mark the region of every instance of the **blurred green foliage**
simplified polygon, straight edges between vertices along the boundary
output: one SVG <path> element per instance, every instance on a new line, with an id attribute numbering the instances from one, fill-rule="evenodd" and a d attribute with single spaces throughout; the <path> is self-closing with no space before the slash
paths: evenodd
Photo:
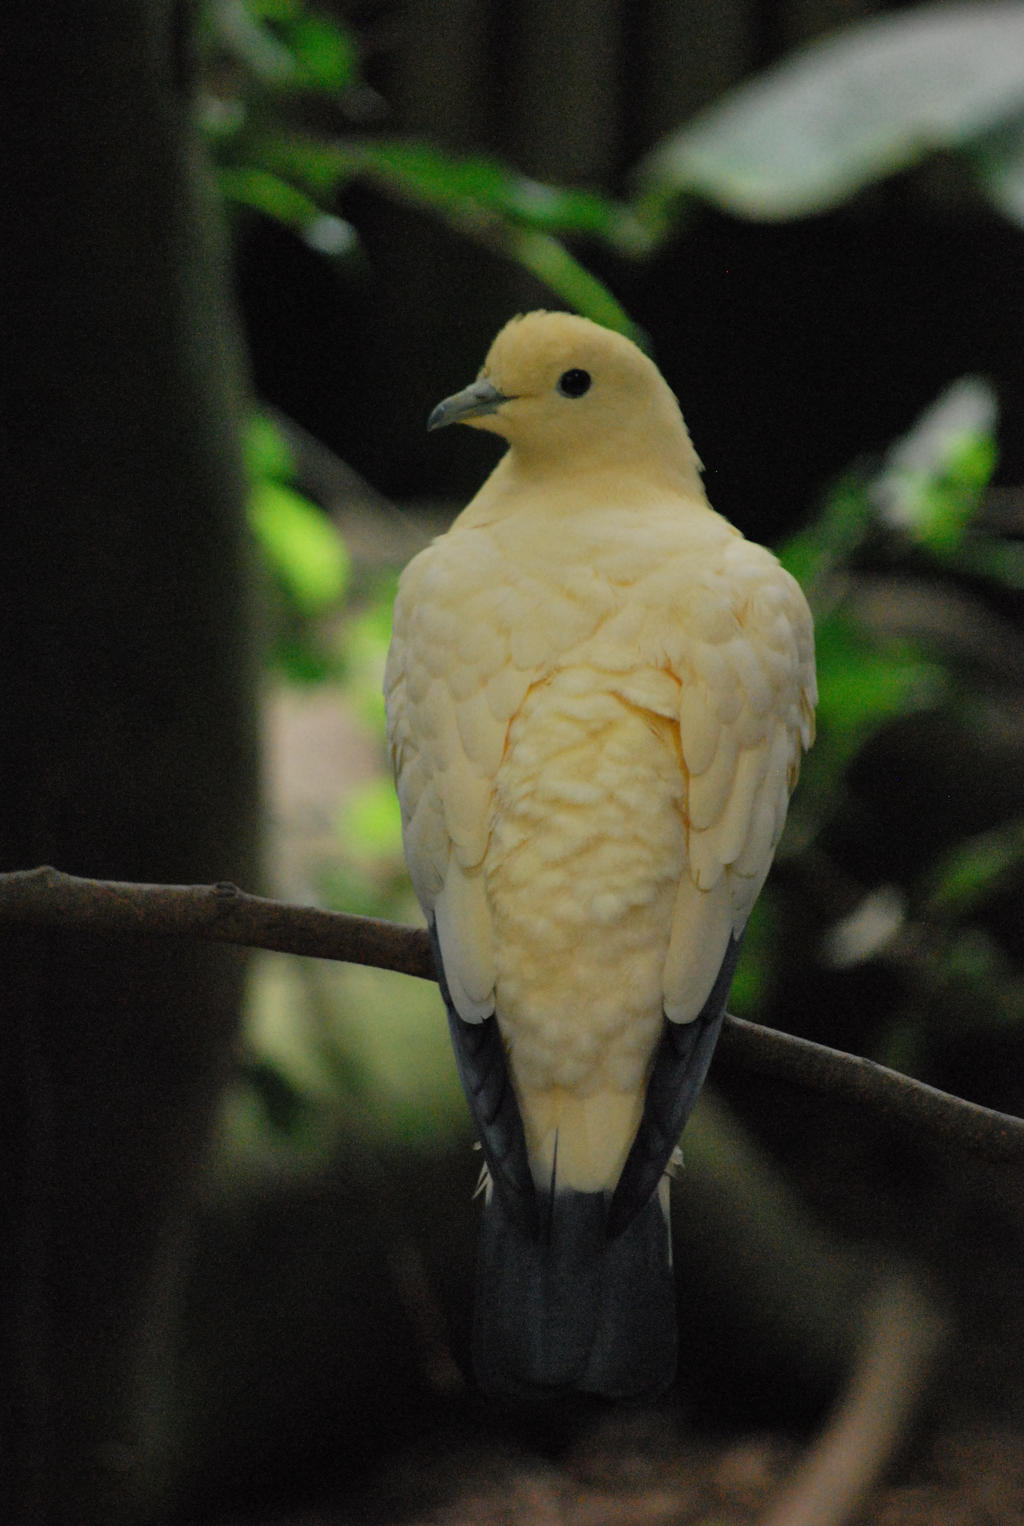
<path id="1" fill-rule="evenodd" d="M 678 228 L 688 203 L 699 197 L 750 218 L 788 218 L 821 210 L 938 151 L 959 153 L 981 190 L 1009 217 L 1024 221 L 1024 36 L 1020 6 L 925 7 L 851 27 L 734 91 L 647 156 L 637 173 L 634 201 L 539 183 L 488 157 L 453 157 L 428 144 L 365 139 L 344 131 L 344 100 L 360 86 L 357 48 L 342 27 L 295 0 L 215 0 L 206 10 L 206 127 L 226 199 L 284 223 L 342 266 L 359 256 L 358 232 L 337 214 L 338 193 L 355 179 L 434 213 L 464 236 L 499 249 L 541 278 L 562 301 L 602 323 L 636 335 L 636 325 L 569 246 L 596 240 L 640 259 Z M 752 919 L 732 999 L 736 1011 L 763 1013 L 786 962 L 787 899 L 828 903 L 828 883 L 843 880 L 849 911 L 831 927 L 818 925 L 821 947 L 803 955 L 841 970 L 899 955 L 904 998 L 876 1044 L 879 1059 L 919 1066 L 947 1014 L 969 1007 L 979 1024 L 1024 1020 L 1024 993 L 1012 961 L 985 920 L 994 898 L 1024 884 L 1024 828 L 1020 815 L 951 846 L 944 841 L 897 886 L 858 883 L 821 848 L 850 807 L 850 778 L 876 740 L 916 716 L 944 713 L 958 726 L 970 708 L 962 663 L 943 634 L 873 615 L 863 589 L 885 583 L 893 610 L 908 572 L 937 600 L 955 596 L 968 613 L 1024 587 L 1024 546 L 985 520 L 984 505 L 996 461 L 997 402 L 984 380 L 967 377 L 949 389 L 877 466 L 848 472 L 780 555 L 807 591 L 816 613 L 820 728 L 779 854 L 784 890 L 769 885 Z M 347 794 L 336 815 L 337 857 L 316 888 L 325 902 L 350 911 L 408 919 L 416 914 L 401 860 L 398 810 L 384 758 L 381 682 L 395 578 L 358 575 L 332 519 L 297 489 L 292 453 L 271 420 L 259 416 L 250 430 L 251 520 L 273 591 L 273 664 L 284 681 L 330 683 L 379 758 L 378 776 Z M 267 964 L 253 1021 L 246 1131 L 257 1114 L 273 1134 L 324 1142 L 324 1100 L 337 1091 L 418 1136 L 445 1127 L 435 1099 L 458 1095 L 431 992 L 358 971 L 310 975 Z M 326 1005 L 333 1016 L 312 1026 L 296 1012 Z"/>
<path id="2" fill-rule="evenodd" d="M 972 598 L 983 599 L 986 583 L 1014 593 L 1024 586 L 1019 544 L 990 529 L 979 516 L 996 461 L 996 403 L 989 387 L 974 377 L 954 384 L 889 451 L 878 469 L 850 474 L 834 487 L 815 520 L 781 549 L 780 558 L 801 582 L 814 608 L 819 695 L 817 743 L 806 761 L 779 856 L 781 862 L 806 854 L 812 864 L 831 828 L 848 807 L 850 773 L 878 735 L 922 712 L 943 710 L 959 722 L 966 706 L 963 665 L 945 641 L 926 634 L 893 634 L 864 614 L 858 598 L 863 571 L 876 583 L 888 574 L 891 600 L 898 603 L 909 563 L 940 603 L 943 591 L 972 586 Z M 1006 979 L 1006 960 L 997 958 L 990 938 L 971 919 L 984 911 L 991 896 L 1024 879 L 1024 838 L 1018 819 L 943 851 L 895 894 L 887 887 L 869 886 L 850 916 L 861 924 L 851 939 L 842 925 L 826 931 L 823 954 L 846 969 L 913 942 L 927 956 L 906 962 L 907 1006 L 937 1018 L 936 986 L 961 983 L 968 969 L 974 981 L 972 1006 L 1000 1022 L 1010 1015 L 1024 1021 L 1024 987 Z M 754 916 L 732 999 L 733 1009 L 753 1015 L 769 998 L 767 973 L 786 967 L 780 947 L 767 948 L 762 924 L 774 922 L 771 881 Z M 883 1042 L 890 1063 L 910 1063 L 906 1033 L 898 1046 L 892 1030 Z M 912 915 L 942 928 L 941 935 L 923 939 L 907 922 Z M 917 1022 L 913 1058 L 919 1062 L 926 1039 Z"/>
<path id="3" fill-rule="evenodd" d="M 648 154 L 639 169 L 641 215 L 652 227 L 666 227 L 677 214 L 680 199 L 704 198 L 739 216 L 774 221 L 806 216 L 837 206 L 870 185 L 946 150 L 961 155 L 981 192 L 1006 216 L 1020 222 L 1024 196 L 1024 12 L 1012 0 L 1008 3 L 917 6 L 900 14 L 876 16 L 814 43 L 724 97 Z"/>
<path id="4" fill-rule="evenodd" d="M 922 6 L 902 15 L 875 17 L 806 49 L 759 77 L 740 85 L 645 156 L 632 175 L 632 200 L 535 181 L 490 156 L 455 156 L 427 143 L 361 137 L 352 132 L 344 108 L 362 89 L 356 44 L 341 25 L 298 0 L 208 0 L 203 32 L 207 88 L 202 119 L 228 202 L 259 211 L 300 233 L 319 252 L 344 260 L 358 257 L 358 232 L 337 215 L 337 196 L 352 181 L 368 181 L 385 194 L 432 212 L 461 234 L 500 251 L 523 266 L 572 308 L 610 327 L 641 338 L 619 301 L 570 249 L 567 241 L 599 242 L 626 256 L 643 259 L 677 231 L 691 202 L 709 201 L 741 217 L 782 220 L 820 212 L 939 152 L 957 153 L 980 191 L 1005 217 L 1024 223 L 1024 17 L 1013 2 Z"/>
<path id="5" fill-rule="evenodd" d="M 284 438 L 267 416 L 258 414 L 250 421 L 246 447 L 246 462 L 250 476 L 249 521 L 264 562 L 276 580 L 285 605 L 290 607 L 295 618 L 310 617 L 338 606 L 348 589 L 351 563 L 343 540 L 324 511 L 290 485 L 295 465 Z"/>
<path id="6" fill-rule="evenodd" d="M 1009 889 L 1017 890 L 1024 885 L 1024 818 L 1016 817 L 996 829 L 966 839 L 941 856 L 926 880 L 927 904 L 930 915 L 943 920 L 966 917 L 983 906 L 988 896 Z"/>

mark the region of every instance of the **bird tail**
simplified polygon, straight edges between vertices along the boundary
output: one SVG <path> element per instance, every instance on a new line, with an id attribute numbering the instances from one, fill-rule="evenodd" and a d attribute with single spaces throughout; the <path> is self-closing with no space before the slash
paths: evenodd
<path id="1" fill-rule="evenodd" d="M 530 1235 L 507 1215 L 496 1192 L 488 1190 L 480 1235 L 473 1337 L 475 1370 L 480 1387 L 490 1393 L 515 1394 L 534 1388 L 571 1389 L 614 1398 L 654 1396 L 671 1385 L 678 1351 L 668 1218 L 667 1180 L 619 1235 L 607 1237 L 608 1194 L 557 1190 L 546 1201 L 541 1234 Z"/>

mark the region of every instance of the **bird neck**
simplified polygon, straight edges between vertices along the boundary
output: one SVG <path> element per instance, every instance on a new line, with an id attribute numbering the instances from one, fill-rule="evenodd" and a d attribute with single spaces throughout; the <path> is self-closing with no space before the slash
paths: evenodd
<path id="1" fill-rule="evenodd" d="M 591 512 L 598 503 L 639 509 L 677 499 L 696 509 L 709 509 L 695 456 L 679 462 L 640 460 L 633 462 L 615 458 L 588 462 L 585 470 L 562 459 L 538 458 L 513 446 L 507 451 L 460 517 L 463 527 L 483 526 L 522 512 L 525 505 L 542 508 L 546 517 L 570 517 Z"/>
<path id="2" fill-rule="evenodd" d="M 706 503 L 699 462 L 685 434 L 667 451 L 663 439 L 645 449 L 645 442 L 612 438 L 587 453 L 584 466 L 578 454 L 530 449 L 513 442 L 498 467 L 511 488 L 565 494 L 571 500 L 578 488 L 591 503 L 597 490 L 605 497 L 631 496 L 641 500 L 652 494 L 659 497 L 680 496 Z"/>

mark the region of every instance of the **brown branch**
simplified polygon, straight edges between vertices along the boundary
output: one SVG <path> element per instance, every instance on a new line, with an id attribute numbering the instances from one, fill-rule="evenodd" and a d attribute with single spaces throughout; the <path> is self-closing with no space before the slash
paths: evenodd
<path id="1" fill-rule="evenodd" d="M 893 1120 L 917 1127 L 921 1132 L 997 1163 L 1024 1161 L 1024 1118 L 996 1111 L 965 1100 L 872 1061 L 729 1015 L 715 1057 L 720 1069 L 733 1064 L 768 1077 L 796 1083 L 805 1088 L 849 1099 Z"/>
<path id="2" fill-rule="evenodd" d="M 194 936 L 203 939 L 384 968 L 424 979 L 436 978 L 425 930 L 253 896 L 228 883 L 205 886 L 168 886 L 84 879 L 45 867 L 0 874 L 0 923 L 73 928 L 109 934 Z M 719 1046 L 719 1062 L 855 1101 L 893 1119 L 996 1162 L 1024 1161 L 1024 1120 L 970 1103 L 869 1061 L 729 1015 Z"/>
<path id="3" fill-rule="evenodd" d="M 267 899 L 244 892 L 232 883 L 180 886 L 84 879 L 45 866 L 30 870 L 0 874 L 0 922 L 81 929 L 104 934 L 186 935 L 202 939 L 388 969 L 425 979 L 435 979 L 427 932 L 387 922 Z"/>
<path id="4" fill-rule="evenodd" d="M 948 1331 L 947 1321 L 906 1274 L 885 1279 L 867 1310 L 861 1345 L 846 1387 L 825 1426 L 761 1522 L 761 1526 L 842 1526 L 857 1515 L 908 1431 L 915 1408 L 930 1377 Z"/>

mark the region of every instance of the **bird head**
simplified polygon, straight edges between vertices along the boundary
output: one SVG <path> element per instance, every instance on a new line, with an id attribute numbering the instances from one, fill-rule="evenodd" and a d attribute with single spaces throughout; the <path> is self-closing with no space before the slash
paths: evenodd
<path id="1" fill-rule="evenodd" d="M 537 311 L 513 318 L 498 334 L 474 383 L 440 403 L 429 417 L 428 430 L 460 422 L 501 435 L 524 463 L 577 468 L 582 461 L 595 468 L 606 462 L 620 471 L 632 467 L 684 478 L 701 495 L 698 460 L 689 439 L 676 398 L 652 361 L 630 340 L 587 319 L 569 313 Z"/>

